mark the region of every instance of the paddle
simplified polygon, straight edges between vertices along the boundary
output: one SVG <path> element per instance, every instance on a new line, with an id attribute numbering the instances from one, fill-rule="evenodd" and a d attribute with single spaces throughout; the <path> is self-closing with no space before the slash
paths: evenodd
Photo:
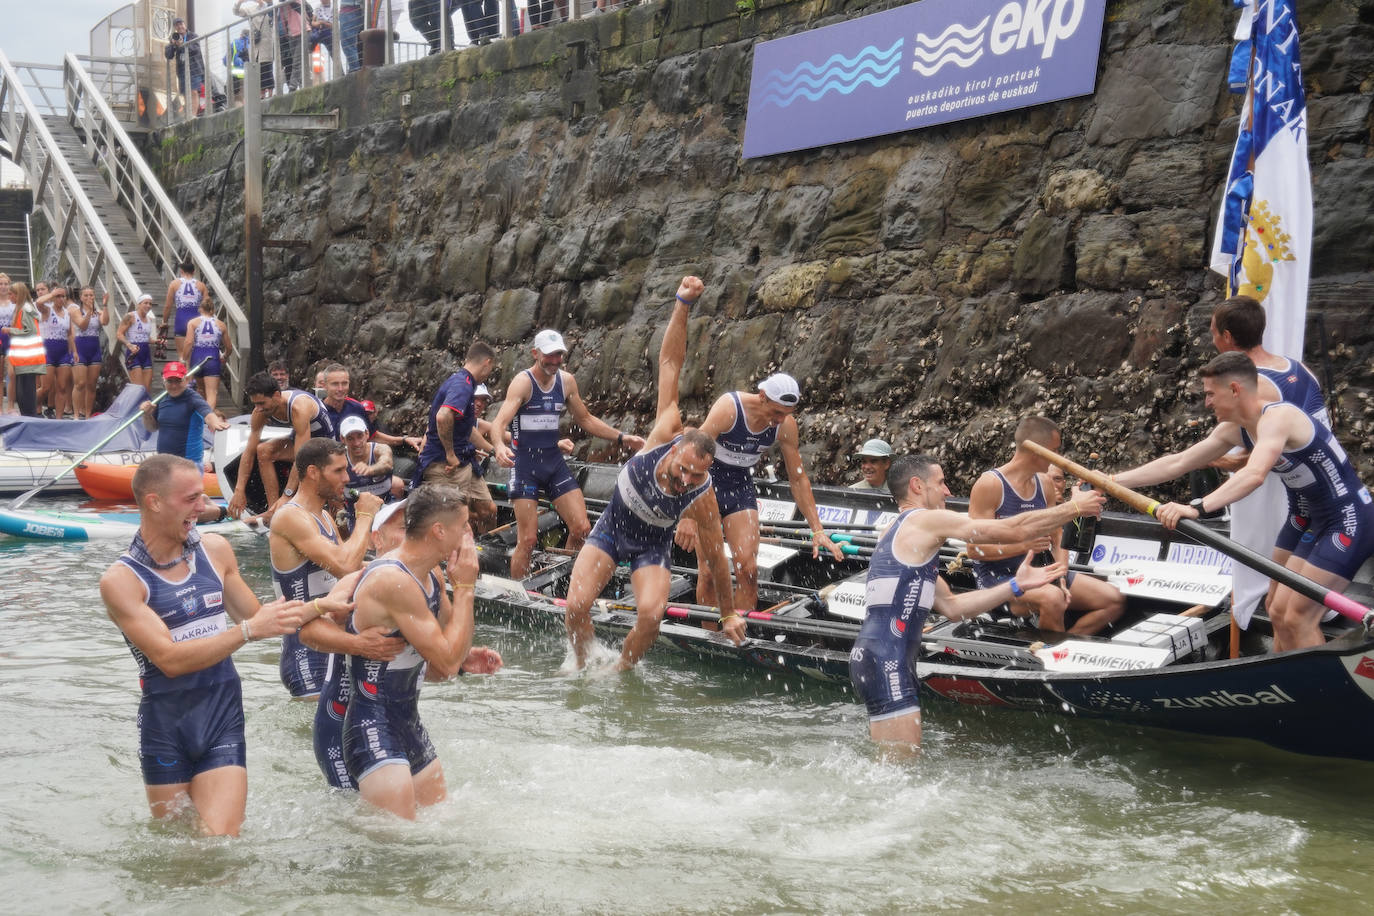
<path id="1" fill-rule="evenodd" d="M 1229 538 L 1192 519 L 1182 519 L 1178 525 L 1178 530 L 1197 542 L 1213 548 L 1248 567 L 1350 619 L 1364 624 L 1367 630 L 1374 630 L 1374 611 L 1336 591 L 1312 581 L 1236 543 Z M 1138 511 L 1153 517 L 1160 503 L 1117 483 L 1106 475 L 1090 470 L 1031 441 L 1025 441 L 1024 445 L 1032 451 Z"/>
<path id="2" fill-rule="evenodd" d="M 11 511 L 19 509 L 36 495 L 72 471 L 112 440 L 135 421 L 142 418 L 143 412 L 138 410 L 96 445 L 70 465 L 50 479 L 20 495 L 12 501 L 9 507 Z M 188 379 L 202 369 L 210 358 L 206 357 L 185 375 Z M 165 389 L 151 400 L 155 406 L 167 393 Z"/>
<path id="3" fill-rule="evenodd" d="M 823 621 L 800 620 L 778 617 L 763 611 L 743 613 L 747 623 L 759 625 L 769 630 L 814 636 L 824 636 L 853 639 L 859 629 L 858 624 Z M 672 603 L 665 610 L 665 616 L 672 619 L 683 619 L 714 623 L 719 621 L 719 609 L 694 604 Z M 630 604 L 607 602 L 606 607 L 612 610 L 637 612 L 637 608 Z"/>

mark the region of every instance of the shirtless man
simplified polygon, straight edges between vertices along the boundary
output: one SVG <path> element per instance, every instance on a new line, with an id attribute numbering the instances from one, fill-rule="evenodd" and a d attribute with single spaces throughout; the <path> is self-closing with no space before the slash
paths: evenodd
<path id="1" fill-rule="evenodd" d="M 295 389 L 280 389 L 272 376 L 264 371 L 251 377 L 245 387 L 253 407 L 250 422 L 250 436 L 241 456 L 234 492 L 228 504 L 229 513 L 237 517 L 246 509 L 246 487 L 256 460 L 259 465 L 268 507 L 264 515 L 270 518 L 280 498 L 275 462 L 293 460 L 297 446 L 316 436 L 336 438 L 336 433 L 324 404 L 312 394 Z M 277 425 L 289 425 L 293 432 L 287 437 L 262 441 L 261 434 L 270 419 Z M 286 489 L 280 493 L 287 499 L 295 494 L 299 475 L 293 464 Z"/>
<path id="2" fill-rule="evenodd" d="M 343 751 L 348 774 L 357 785 L 363 799 L 402 818 L 415 819 L 416 808 L 441 802 L 447 795 L 442 767 L 418 715 L 418 695 L 426 670 L 443 679 L 457 674 L 471 647 L 474 627 L 473 602 L 479 563 L 462 493 L 453 486 L 427 483 L 409 495 L 405 511 L 405 539 L 398 548 L 368 565 L 355 590 L 356 608 L 346 628 L 353 634 L 376 628 L 405 640 L 405 649 L 389 663 L 349 656 L 351 692 L 343 726 Z M 448 576 L 454 597 L 451 603 L 435 570 L 441 560 L 448 560 Z"/>
<path id="3" fill-rule="evenodd" d="M 247 788 L 243 710 L 239 677 L 229 656 L 247 642 L 292 633 L 311 612 L 298 601 L 277 600 L 262 606 L 241 575 L 232 549 L 224 537 L 196 532 L 196 520 L 205 505 L 202 472 L 191 462 L 174 456 L 154 455 L 142 462 L 132 482 L 140 513 L 140 529 L 127 551 L 102 576 L 99 589 L 108 614 L 122 632 L 138 665 L 142 698 L 138 718 L 143 778 L 152 815 L 160 820 L 190 813 L 201 831 L 210 835 L 237 835 L 244 818 Z M 330 598 L 321 600 L 326 609 L 341 610 L 349 605 Z"/>
<path id="4" fill-rule="evenodd" d="M 799 449 L 799 433 L 794 414 L 800 402 L 800 389 L 792 376 L 778 372 L 759 383 L 757 392 L 730 392 L 716 400 L 700 429 L 718 443 L 710 471 L 734 570 L 736 607 L 753 610 L 757 601 L 757 559 L 759 532 L 756 489 L 750 473 L 765 451 L 775 443 L 781 448 L 790 483 L 792 498 L 811 529 L 813 558 L 824 548 L 838 561 L 844 558 L 839 546 L 831 542 L 822 525 Z M 697 582 L 697 602 L 715 606 L 718 592 L 714 574 L 703 564 Z M 686 523 L 679 528 L 677 543 L 688 551 L 695 548 L 696 529 Z"/>
<path id="5" fill-rule="evenodd" d="M 1330 428 L 1331 422 L 1320 386 L 1312 372 L 1300 362 L 1268 352 L 1262 345 L 1266 324 L 1264 307 L 1249 296 L 1235 296 L 1221 303 L 1213 312 L 1210 328 L 1213 343 L 1219 353 L 1242 352 L 1254 362 L 1259 373 L 1259 394 L 1267 400 L 1281 400 L 1299 407 L 1321 425 Z M 1263 555 L 1271 549 L 1286 519 L 1287 491 L 1277 476 L 1269 475 L 1256 491 L 1230 506 L 1230 531 L 1233 540 Z M 1271 582 L 1266 576 L 1241 564 L 1233 564 L 1233 614 L 1239 626 L 1246 628 L 1259 603 L 1270 592 Z M 1243 467 L 1248 456 L 1238 451 L 1214 462 L 1214 467 L 1233 472 Z"/>
<path id="6" fill-rule="evenodd" d="M 594 638 L 590 608 L 611 578 L 618 562 L 629 562 L 638 619 L 625 641 L 618 667 L 624 671 L 637 663 L 656 639 L 666 609 L 674 529 L 683 518 L 693 518 L 703 567 L 713 568 L 725 597 L 725 608 L 740 607 L 732 598 L 719 518 L 709 472 L 716 442 L 700 430 L 683 427 L 678 403 L 679 377 L 686 355 L 688 309 L 705 289 L 700 279 L 692 276 L 684 277 L 660 350 L 656 420 L 642 451 L 630 459 L 620 471 L 615 492 L 578 555 L 571 575 L 565 619 L 577 667 L 584 667 Z M 734 609 L 721 614 L 723 632 L 737 645 L 745 640 L 745 619 Z"/>
<path id="7" fill-rule="evenodd" d="M 311 438 L 297 449 L 295 465 L 300 485 L 298 492 L 279 507 L 272 520 L 269 540 L 274 590 L 277 596 L 310 603 L 329 593 L 343 576 L 361 569 L 369 540 L 370 524 L 382 502 L 375 494 L 361 493 L 355 507 L 360 522 L 347 540 L 341 537 L 325 507 L 329 501 L 341 499 L 349 476 L 344 444 L 330 438 Z M 323 621 L 313 629 L 309 644 L 294 632 L 283 637 L 278 674 L 294 699 L 313 699 L 321 693 L 328 652 L 366 654 L 377 646 L 345 633 L 330 621 Z"/>
<path id="8" fill-rule="evenodd" d="M 1014 435 L 1015 450 L 1009 462 L 980 476 L 970 494 L 968 515 L 975 520 L 1001 519 L 1047 507 L 1049 462 L 1023 446 L 1027 440 L 1057 452 L 1061 445 L 1061 434 L 1055 422 L 1041 416 L 1026 416 L 1018 423 Z M 1094 635 L 1119 618 L 1125 609 L 1125 599 L 1114 586 L 1092 577 L 1068 572 L 1065 579 L 1016 594 L 1008 606 L 1014 616 L 1038 615 L 1040 629 L 1051 632 L 1065 632 L 1067 611 L 1081 614 L 1068 630 L 1071 634 Z M 1058 535 L 1017 543 L 970 543 L 968 550 L 979 587 L 987 590 L 1011 579 L 1016 574 L 1018 561 L 1027 551 L 1052 552 L 1059 542 Z"/>
<path id="9" fill-rule="evenodd" d="M 316 759 L 329 785 L 335 788 L 357 790 L 357 785 L 349 774 L 343 758 L 343 723 L 347 712 L 351 691 L 348 655 L 367 653 L 350 652 L 329 655 L 323 687 L 312 726 L 312 734 Z M 382 506 L 372 521 L 371 532 L 372 550 L 379 557 L 400 547 L 405 538 L 405 499 Z M 503 659 L 496 650 L 483 646 L 472 646 L 463 662 L 459 674 L 495 674 L 503 665 Z M 379 627 L 364 632 L 359 638 L 378 637 L 395 650 L 389 657 L 368 656 L 389 662 L 406 644 L 400 637 L 386 636 L 384 630 Z M 313 621 L 302 630 L 302 639 L 309 642 L 314 629 L 329 622 L 329 617 L 317 622 Z M 426 672 L 426 680 L 437 679 Z"/>
<path id="10" fill-rule="evenodd" d="M 498 463 L 513 470 L 507 490 L 517 521 L 517 544 L 511 558 L 511 578 L 522 579 L 528 574 L 531 556 L 538 532 L 538 495 L 543 491 L 568 529 L 567 549 L 579 550 L 590 530 L 583 492 L 569 469 L 559 447 L 559 418 L 566 406 L 576 423 L 589 434 L 615 442 L 636 451 L 644 446 L 643 438 L 627 435 L 592 415 L 580 396 L 575 375 L 561 368 L 568 349 L 561 335 L 555 330 L 542 330 L 535 336 L 531 350 L 533 366 L 512 379 L 502 406 L 492 424 L 496 431 L 504 431 L 516 420 L 512 449 L 499 434 L 493 439 Z"/>
<path id="11" fill-rule="evenodd" d="M 881 537 L 872 558 L 867 579 L 868 610 L 851 652 L 850 673 L 856 692 L 867 706 L 871 738 L 893 757 L 912 756 L 920 747 L 922 726 L 913 656 L 930 609 L 955 620 L 974 616 L 1024 594 L 1051 586 L 1066 571 L 1062 562 L 1043 567 L 1031 567 L 1032 552 L 1027 548 L 1014 576 L 995 586 L 955 595 L 938 574 L 938 551 L 947 538 L 1011 546 L 1040 543 L 1074 516 L 1100 514 L 1104 498 L 1093 490 L 1076 493 L 1068 505 L 1023 512 L 1006 518 L 981 520 L 944 508 L 949 494 L 939 463 L 931 456 L 903 456 L 892 463 L 887 479 L 901 514 Z"/>
<path id="12" fill-rule="evenodd" d="M 1262 396 L 1255 364 L 1242 352 L 1228 352 L 1216 357 L 1200 370 L 1207 403 L 1219 423 L 1204 440 L 1187 449 L 1114 476 L 1117 482 L 1132 488 L 1169 480 L 1208 464 L 1238 445 L 1251 452 L 1245 465 L 1220 487 L 1187 506 L 1169 502 L 1156 510 L 1156 519 L 1172 530 L 1181 519 L 1217 511 L 1256 489 L 1269 472 L 1279 476 L 1288 492 L 1288 517 L 1273 547 L 1272 560 L 1327 588 L 1343 590 L 1374 549 L 1374 504 L 1346 454 L 1329 429 L 1295 405 Z M 1319 626 L 1325 607 L 1276 582 L 1270 588 L 1267 606 L 1274 633 L 1273 648 L 1276 652 L 1322 645 L 1324 640 Z"/>

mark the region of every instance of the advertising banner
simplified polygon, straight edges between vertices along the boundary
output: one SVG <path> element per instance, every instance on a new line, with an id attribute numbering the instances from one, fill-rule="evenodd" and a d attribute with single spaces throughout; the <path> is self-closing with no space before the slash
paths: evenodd
<path id="1" fill-rule="evenodd" d="M 1106 0 L 925 0 L 899 8 L 759 44 L 755 48 L 743 156 L 752 158 L 899 132 L 1090 94 L 1094 89 Z"/>

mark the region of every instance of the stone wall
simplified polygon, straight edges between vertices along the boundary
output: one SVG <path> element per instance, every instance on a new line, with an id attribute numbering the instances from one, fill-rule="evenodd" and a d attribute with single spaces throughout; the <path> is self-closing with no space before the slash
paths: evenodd
<path id="1" fill-rule="evenodd" d="M 803 383 L 802 437 L 815 479 L 854 479 L 849 452 L 869 435 L 941 455 L 956 493 L 1008 453 L 1010 430 L 1019 414 L 1042 410 L 1064 424 L 1069 452 L 1100 451 L 1104 467 L 1120 467 L 1196 439 L 1208 424 L 1193 370 L 1212 355 L 1206 326 L 1222 285 L 1205 267 L 1216 201 L 1236 131 L 1238 99 L 1223 88 L 1235 15 L 1228 4 L 1198 0 L 1120 0 L 1109 4 L 1095 95 L 943 127 L 760 160 L 740 159 L 753 43 L 896 5 L 835 0 L 755 0 L 749 13 L 733 0 L 664 0 L 502 42 L 361 74 L 274 102 L 273 111 L 341 109 L 343 128 L 330 136 L 268 135 L 266 233 L 307 245 L 268 251 L 267 355 L 303 368 L 338 357 L 355 369 L 355 389 L 391 408 L 400 425 L 417 428 L 431 393 L 476 335 L 506 346 L 503 377 L 527 362 L 528 339 L 541 325 L 562 329 L 586 400 L 602 417 L 642 430 L 651 407 L 656 333 L 679 277 L 691 271 L 708 282 L 690 329 L 694 356 L 684 382 L 686 415 L 700 417 L 714 395 L 783 368 Z M 1374 480 L 1374 428 L 1366 405 L 1374 379 L 1374 340 L 1366 307 L 1374 287 L 1374 169 L 1370 109 L 1374 72 L 1374 0 L 1315 0 L 1299 4 L 1317 218 L 1306 360 L 1330 378 L 1339 433 Z M 242 130 L 233 111 L 152 138 L 162 176 L 203 238 L 209 235 L 224 165 Z M 234 167 L 216 259 L 229 283 L 242 285 L 241 171 Z"/>

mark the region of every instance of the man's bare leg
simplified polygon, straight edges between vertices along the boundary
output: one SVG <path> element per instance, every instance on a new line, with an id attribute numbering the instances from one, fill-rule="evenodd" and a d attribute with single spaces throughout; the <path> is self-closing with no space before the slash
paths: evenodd
<path id="1" fill-rule="evenodd" d="M 565 548 L 574 551 L 580 550 L 591 529 L 588 519 L 584 493 L 580 488 L 565 493 L 553 501 L 552 505 L 564 523 L 568 531 L 568 537 Z"/>
<path id="2" fill-rule="evenodd" d="M 1305 597 L 1285 585 L 1279 585 L 1275 591 L 1274 605 L 1268 609 L 1274 632 L 1273 650 L 1277 652 L 1323 645 L 1326 640 L 1319 627 L 1326 608 L 1321 603 Z M 1290 557 L 1287 568 L 1327 588 L 1342 591 L 1351 581 L 1301 559 Z"/>
<path id="3" fill-rule="evenodd" d="M 870 723 L 870 735 L 873 741 L 879 745 L 882 757 L 887 760 L 896 761 L 913 758 L 919 755 L 922 735 L 921 716 L 919 708 L 910 713 Z"/>
<path id="4" fill-rule="evenodd" d="M 538 536 L 538 512 L 537 501 L 533 499 L 517 499 L 512 501 L 517 527 L 517 543 L 511 557 L 510 574 L 513 579 L 523 579 L 529 572 L 532 553 Z"/>
<path id="5" fill-rule="evenodd" d="M 437 758 L 413 776 L 414 794 L 416 804 L 420 807 L 428 807 L 445 800 L 447 796 L 445 778 L 440 762 Z"/>
<path id="6" fill-rule="evenodd" d="M 636 622 L 625 640 L 618 668 L 623 671 L 633 667 L 644 655 L 657 638 L 665 611 L 671 578 L 668 570 L 658 565 L 650 565 L 634 570 L 631 575 L 636 605 Z"/>
<path id="7" fill-rule="evenodd" d="M 615 560 L 600 548 L 589 544 L 582 548 L 575 561 L 570 583 L 565 612 L 565 625 L 574 652 L 576 667 L 580 669 L 585 666 L 588 654 L 595 638 L 590 612 L 591 606 L 614 574 Z"/>
<path id="8" fill-rule="evenodd" d="M 407 820 L 414 820 L 416 816 L 416 788 L 408 765 L 401 761 L 394 761 L 377 767 L 359 780 L 359 792 L 364 801 Z"/>
<path id="9" fill-rule="evenodd" d="M 734 587 L 734 600 L 738 609 L 754 609 L 757 605 L 758 588 L 757 559 L 759 536 L 758 512 L 754 509 L 733 513 L 722 519 L 723 534 L 730 551 L 732 567 L 735 578 Z M 699 565 L 696 597 L 699 604 L 719 607 L 718 590 L 707 565 Z"/>
<path id="10" fill-rule="evenodd" d="M 1108 583 L 1086 575 L 1076 575 L 1070 588 L 1069 609 L 1076 611 L 1089 611 L 1079 618 L 1069 630 L 1072 635 L 1095 635 L 1120 618 L 1125 609 L 1126 601 L 1120 591 Z"/>

